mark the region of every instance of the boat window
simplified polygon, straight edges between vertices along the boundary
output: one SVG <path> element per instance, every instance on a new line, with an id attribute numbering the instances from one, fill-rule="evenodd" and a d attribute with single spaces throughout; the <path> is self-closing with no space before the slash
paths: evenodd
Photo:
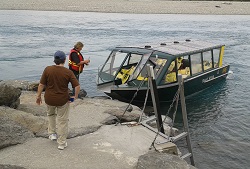
<path id="1" fill-rule="evenodd" d="M 127 54 L 128 53 L 123 53 L 115 51 L 113 51 L 110 56 L 108 60 L 105 64 L 102 70 L 102 72 L 105 72 L 109 74 L 114 76 L 115 75 L 117 70 L 120 66 L 125 58 L 126 58 Z"/>
<path id="2" fill-rule="evenodd" d="M 165 83 L 169 83 L 176 82 L 176 71 L 175 64 L 176 66 L 175 60 L 173 60 L 170 65 L 164 79 L 163 80 L 164 85 Z"/>
<path id="3" fill-rule="evenodd" d="M 114 80 L 114 78 L 117 73 L 117 71 L 120 67 L 125 58 L 126 58 L 127 54 L 128 53 L 124 53 L 117 51 L 113 51 L 110 55 L 108 59 L 102 69 L 99 73 L 99 80 L 103 81 L 101 82 L 106 82 Z"/>
<path id="4" fill-rule="evenodd" d="M 137 75 L 137 80 L 147 80 L 147 65 L 153 66 L 151 67 L 153 67 L 156 78 L 157 78 L 157 77 L 160 73 L 162 69 L 167 61 L 167 59 L 163 59 L 158 57 L 150 57 L 149 61 L 148 59 L 145 65 L 142 69 L 139 69 L 142 71 L 137 71 L 139 72 L 134 74 Z"/>
<path id="5" fill-rule="evenodd" d="M 213 49 L 213 55 L 214 63 L 214 67 L 217 68 L 218 66 L 219 59 L 220 53 L 220 49 Z"/>
<path id="6" fill-rule="evenodd" d="M 190 65 L 189 56 L 187 55 L 183 57 L 180 57 L 180 59 L 178 59 L 179 63 L 178 74 L 181 74 L 183 78 L 187 78 L 186 77 L 190 76 Z"/>
<path id="7" fill-rule="evenodd" d="M 136 54 L 131 54 L 129 58 L 128 64 L 132 64 L 139 63 L 139 62 L 141 59 L 142 55 Z"/>
<path id="8" fill-rule="evenodd" d="M 201 56 L 201 53 L 197 53 L 197 54 L 190 55 L 191 63 L 191 65 L 192 75 L 198 73 L 202 72 Z"/>
<path id="9" fill-rule="evenodd" d="M 136 70 L 136 68 L 142 57 L 142 55 L 133 53 L 129 53 L 128 56 L 123 64 L 116 77 L 116 79 L 120 79 L 122 84 L 126 83 L 129 79 L 133 78 L 130 76 L 133 75 L 135 70 Z"/>
<path id="10" fill-rule="evenodd" d="M 135 71 L 133 75 L 134 76 L 131 76 L 129 80 L 137 79 L 138 80 L 147 80 L 147 66 L 144 66 L 148 64 L 149 64 L 153 66 L 154 68 L 155 64 L 153 62 L 148 60 L 149 56 L 150 58 L 151 53 L 148 53 L 143 55 L 139 65 L 137 66 Z"/>
<path id="11" fill-rule="evenodd" d="M 118 52 L 113 58 L 113 63 L 111 69 L 112 71 L 116 71 L 121 65 L 125 59 L 127 55 L 127 53 L 122 53 Z"/>
<path id="12" fill-rule="evenodd" d="M 211 51 L 205 51 L 207 52 L 203 52 L 203 66 L 205 72 L 206 70 L 212 68 L 212 55 Z"/>
<path id="13" fill-rule="evenodd" d="M 167 59 L 163 59 L 158 57 L 158 55 L 155 56 L 157 57 L 154 57 L 150 58 L 150 62 L 151 60 L 154 64 L 154 71 L 156 76 L 160 74 L 160 73 L 167 61 Z"/>

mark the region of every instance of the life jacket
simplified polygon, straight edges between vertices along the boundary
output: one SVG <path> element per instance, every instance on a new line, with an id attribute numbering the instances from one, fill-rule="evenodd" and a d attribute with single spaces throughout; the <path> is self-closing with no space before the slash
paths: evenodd
<path id="1" fill-rule="evenodd" d="M 82 60 L 83 62 L 83 55 L 82 57 L 81 53 L 74 49 L 71 49 L 69 56 L 69 64 L 68 64 L 70 68 L 71 69 L 80 73 L 84 70 L 83 69 L 84 65 L 78 65 L 73 61 L 72 60 L 71 55 L 73 52 L 77 53 L 77 54 L 79 58 L 80 63 Z"/>

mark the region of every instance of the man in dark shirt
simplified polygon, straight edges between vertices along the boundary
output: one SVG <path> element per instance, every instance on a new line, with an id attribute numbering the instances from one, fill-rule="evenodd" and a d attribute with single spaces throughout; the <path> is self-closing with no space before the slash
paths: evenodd
<path id="1" fill-rule="evenodd" d="M 40 82 L 38 88 L 36 102 L 39 106 L 42 102 L 41 94 L 44 88 L 46 87 L 44 96 L 45 102 L 47 106 L 48 126 L 49 140 L 57 140 L 58 144 L 58 149 L 63 150 L 67 145 L 66 139 L 68 134 L 68 130 L 69 104 L 69 100 L 74 101 L 78 96 L 80 90 L 80 86 L 78 81 L 73 73 L 68 69 L 64 67 L 66 57 L 65 53 L 61 51 L 57 51 L 54 55 L 54 61 L 56 65 L 48 66 L 45 68 L 41 77 Z M 68 90 L 68 86 L 69 82 L 75 90 L 75 95 L 70 98 Z"/>

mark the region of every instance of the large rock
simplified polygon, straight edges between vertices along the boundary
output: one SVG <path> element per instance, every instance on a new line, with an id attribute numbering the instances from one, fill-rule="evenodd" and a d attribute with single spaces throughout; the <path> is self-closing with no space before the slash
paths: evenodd
<path id="1" fill-rule="evenodd" d="M 26 169 L 26 168 L 14 165 L 6 165 L 0 164 L 0 169 Z"/>
<path id="2" fill-rule="evenodd" d="M 34 82 L 31 82 L 23 80 L 3 80 L 5 81 L 0 81 L 0 85 L 3 84 L 10 86 L 12 86 L 16 88 L 18 88 L 22 90 L 31 91 L 37 91 L 37 90 L 39 83 L 38 81 Z"/>
<path id="3" fill-rule="evenodd" d="M 185 161 L 179 157 L 175 155 L 164 153 L 160 153 L 153 151 L 139 157 L 139 158 L 136 169 L 196 169 L 196 168 L 190 165 Z"/>
<path id="4" fill-rule="evenodd" d="M 40 106 L 32 104 L 21 104 L 17 107 L 17 111 L 18 110 L 28 113 L 33 114 L 35 116 L 42 116 L 46 117 L 47 115 L 47 109 L 45 105 Z"/>
<path id="5" fill-rule="evenodd" d="M 21 89 L 13 87 L 13 86 L 6 84 L 2 81 L 1 83 L 0 81 L 0 106 L 3 106 L 1 105 L 7 106 L 13 108 L 17 108 L 20 103 L 19 96 L 20 98 L 21 93 Z"/>
<path id="6" fill-rule="evenodd" d="M 16 123 L 8 118 L 4 117 L 1 117 L 0 120 L 0 149 L 10 146 L 23 143 L 29 138 L 35 137 L 34 136 L 34 134 L 21 125 L 17 123 Z"/>
<path id="7" fill-rule="evenodd" d="M 129 112 L 124 112 L 124 110 L 120 109 L 112 109 L 104 111 L 104 113 L 107 113 L 111 115 L 116 116 L 119 120 L 120 122 L 124 122 L 139 121 L 140 116 L 141 112 L 137 110 L 136 110 Z"/>
<path id="8" fill-rule="evenodd" d="M 33 115 L 32 114 L 21 111 L 6 107 L 1 107 L 0 105 L 0 118 L 8 118 L 15 122 L 17 124 L 22 126 L 30 131 L 35 134 L 39 133 L 43 133 L 47 131 L 48 122 L 46 117 L 41 117 L 43 116 L 38 117 Z"/>

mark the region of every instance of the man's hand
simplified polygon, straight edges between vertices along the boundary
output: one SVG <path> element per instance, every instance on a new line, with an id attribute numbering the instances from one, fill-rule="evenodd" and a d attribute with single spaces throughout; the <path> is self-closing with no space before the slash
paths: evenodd
<path id="1" fill-rule="evenodd" d="M 36 99 L 36 103 L 39 105 L 43 104 L 42 103 L 42 99 L 41 96 L 38 96 Z"/>
<path id="2" fill-rule="evenodd" d="M 90 60 L 88 59 L 86 60 L 84 60 L 84 64 L 87 65 L 89 65 Z"/>

